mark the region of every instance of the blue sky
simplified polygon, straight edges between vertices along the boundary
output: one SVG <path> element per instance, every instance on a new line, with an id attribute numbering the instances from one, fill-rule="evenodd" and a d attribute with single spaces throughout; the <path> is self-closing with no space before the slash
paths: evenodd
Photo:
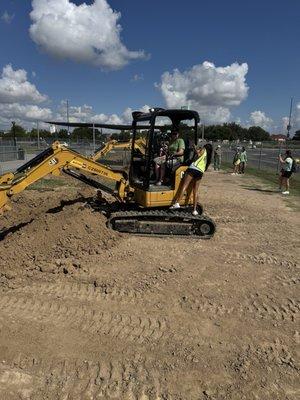
<path id="1" fill-rule="evenodd" d="M 67 98 L 73 107 L 73 120 L 99 118 L 104 122 L 113 119 L 128 120 L 125 109 L 139 109 L 146 105 L 175 107 L 188 104 L 197 109 L 206 123 L 237 120 L 244 124 L 258 124 L 272 131 L 282 131 L 282 118 L 288 115 L 290 97 L 294 96 L 294 129 L 300 121 L 300 109 L 296 108 L 300 100 L 300 56 L 299 49 L 300 27 L 300 1 L 287 1 L 255 0 L 244 2 L 235 0 L 204 2 L 197 0 L 179 1 L 97 0 L 99 8 L 77 9 L 83 1 L 49 0 L 22 1 L 16 0 L 0 0 L 0 71 L 11 63 L 12 71 L 6 73 L 6 80 L 0 84 L 0 124 L 5 125 L 11 119 L 31 121 L 37 116 L 64 117 L 64 109 L 60 102 Z M 37 99 L 29 93 L 26 99 L 21 93 L 24 82 L 14 80 L 14 73 L 21 69 L 27 72 L 26 81 L 48 99 Z M 112 9 L 122 14 L 117 22 L 122 28 L 119 38 L 111 39 L 116 34 L 116 23 Z M 10 84 L 20 85 L 13 100 L 5 95 Z M 74 31 L 83 33 L 77 37 L 71 52 L 65 42 L 70 43 Z M 47 6 L 54 17 L 48 25 L 42 17 L 47 14 Z M 101 43 L 101 35 L 106 39 L 92 55 L 94 42 Z M 102 14 L 101 7 L 107 2 L 108 15 Z M 28 16 L 34 7 L 38 16 L 34 19 Z M 65 10 L 77 18 L 75 26 L 73 16 L 65 18 Z M 34 23 L 37 30 L 29 35 L 29 29 Z M 89 24 L 84 21 L 92 15 L 94 21 Z M 87 6 L 93 5 L 94 1 L 86 1 Z M 55 5 L 60 1 L 61 11 Z M 83 104 L 92 107 L 82 109 Z M 104 25 L 109 25 L 108 31 L 104 29 Z M 116 61 L 115 53 L 121 55 Z M 172 72 L 178 68 L 178 75 Z M 137 54 L 138 49 L 145 52 Z"/>

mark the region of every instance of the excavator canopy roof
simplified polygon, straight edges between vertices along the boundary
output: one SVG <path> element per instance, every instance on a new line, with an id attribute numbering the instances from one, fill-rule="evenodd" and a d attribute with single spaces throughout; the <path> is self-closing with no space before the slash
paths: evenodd
<path id="1" fill-rule="evenodd" d="M 132 113 L 133 119 L 133 120 L 138 121 L 145 121 L 149 120 L 153 117 L 167 117 L 174 121 L 179 122 L 177 121 L 190 120 L 195 119 L 198 123 L 200 122 L 200 118 L 198 112 L 190 110 L 176 109 L 167 109 L 157 108 L 155 109 L 151 109 L 150 108 L 149 113 L 145 113 L 137 111 L 136 111 Z"/>
<path id="2" fill-rule="evenodd" d="M 149 113 L 144 113 L 139 111 L 135 111 L 132 113 L 133 121 L 140 122 L 144 121 L 148 121 L 155 116 L 156 117 L 169 117 L 173 124 L 177 124 L 181 121 L 186 120 L 190 120 L 195 119 L 198 124 L 200 120 L 198 112 L 190 110 L 174 109 L 169 109 L 155 108 L 149 110 Z M 74 123 L 70 122 L 54 121 L 44 121 L 52 125 L 69 127 L 73 127 L 100 128 L 116 130 L 128 130 L 132 129 L 132 125 L 114 124 L 92 123 L 82 123 L 78 122 Z M 140 129 L 147 129 L 150 127 L 147 125 L 138 125 L 137 128 Z M 162 126 L 155 126 L 156 130 L 164 127 Z"/>

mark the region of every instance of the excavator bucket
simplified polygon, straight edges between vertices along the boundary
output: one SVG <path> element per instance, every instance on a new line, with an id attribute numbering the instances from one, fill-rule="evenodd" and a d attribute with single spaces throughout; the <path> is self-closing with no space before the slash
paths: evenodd
<path id="1" fill-rule="evenodd" d="M 9 198 L 7 194 L 7 192 L 10 188 L 14 177 L 14 174 L 10 173 L 6 173 L 6 174 L 0 176 L 0 215 L 2 215 L 5 211 L 9 211 L 11 208 L 8 203 L 9 203 Z"/>
<path id="2" fill-rule="evenodd" d="M 8 203 L 9 201 L 9 199 L 7 195 L 6 190 L 1 190 L 0 188 L 0 215 L 2 215 L 5 211 L 9 211 L 11 208 Z"/>

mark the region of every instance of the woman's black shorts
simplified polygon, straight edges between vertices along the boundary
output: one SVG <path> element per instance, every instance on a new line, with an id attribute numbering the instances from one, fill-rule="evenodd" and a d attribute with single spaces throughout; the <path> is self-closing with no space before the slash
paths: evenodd
<path id="1" fill-rule="evenodd" d="M 292 173 L 292 171 L 282 171 L 282 177 L 289 178 L 291 177 Z"/>
<path id="2" fill-rule="evenodd" d="M 200 171 L 192 168 L 188 168 L 186 171 L 187 174 L 193 177 L 193 179 L 197 180 L 201 180 L 202 179 L 203 173 Z"/>

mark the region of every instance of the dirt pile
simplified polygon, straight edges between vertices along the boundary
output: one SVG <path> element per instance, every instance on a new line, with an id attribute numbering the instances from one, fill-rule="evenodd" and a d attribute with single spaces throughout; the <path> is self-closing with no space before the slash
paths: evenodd
<path id="1" fill-rule="evenodd" d="M 23 198 L 19 197 L 15 202 L 13 211 L 6 215 L 5 225 L 0 234 L 0 249 L 2 256 L 0 262 L 2 284 L 10 283 L 10 287 L 15 284 L 15 279 L 35 276 L 37 272 L 71 274 L 82 267 L 82 261 L 88 255 L 99 254 L 104 250 L 113 247 L 116 241 L 120 239 L 120 235 L 106 227 L 106 219 L 100 212 L 94 212 L 87 202 L 93 192 L 80 190 L 62 197 L 62 192 L 57 192 L 53 195 L 47 193 L 46 197 L 30 191 L 23 193 Z M 13 222 L 13 218 L 15 223 L 8 228 L 8 224 Z"/>

